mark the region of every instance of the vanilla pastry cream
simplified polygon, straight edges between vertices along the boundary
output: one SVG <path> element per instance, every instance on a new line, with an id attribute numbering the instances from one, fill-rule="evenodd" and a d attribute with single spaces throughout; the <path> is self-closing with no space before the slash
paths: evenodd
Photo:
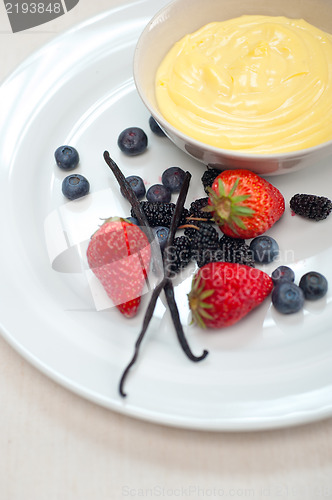
<path id="1" fill-rule="evenodd" d="M 245 15 L 228 21 L 210 23 L 193 33 L 185 36 L 173 46 L 160 65 L 156 75 L 156 97 L 160 112 L 174 127 L 195 139 L 215 147 L 264 154 L 287 152 L 314 146 L 332 139 L 332 35 L 324 32 L 301 19 L 292 19 L 280 16 Z"/>

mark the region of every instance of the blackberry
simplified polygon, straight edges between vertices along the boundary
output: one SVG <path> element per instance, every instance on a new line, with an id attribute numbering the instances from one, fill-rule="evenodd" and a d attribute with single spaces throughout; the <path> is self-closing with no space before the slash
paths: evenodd
<path id="1" fill-rule="evenodd" d="M 173 214 L 175 210 L 175 203 L 156 202 L 142 201 L 140 203 L 141 207 L 147 218 L 148 222 L 151 227 L 161 226 L 170 227 L 171 222 Z M 189 214 L 188 209 L 183 209 L 183 211 L 179 225 L 185 224 L 187 218 Z M 133 209 L 131 209 L 131 215 L 134 216 L 135 215 Z"/>
<path id="2" fill-rule="evenodd" d="M 172 275 L 177 273 L 188 265 L 191 260 L 191 244 L 189 239 L 185 236 L 180 236 L 175 238 L 174 237 L 173 245 L 165 250 L 165 258 L 167 258 L 169 269 L 166 270 Z"/>
<path id="3" fill-rule="evenodd" d="M 210 262 L 220 262 L 218 261 L 226 262 L 243 264 L 251 267 L 255 267 L 255 263 L 253 257 L 252 252 L 250 248 L 243 239 L 236 239 L 223 235 L 217 242 L 213 242 L 210 246 L 200 247 L 197 252 L 196 259 L 198 266 L 201 267 Z"/>
<path id="4" fill-rule="evenodd" d="M 208 168 L 204 173 L 202 177 L 201 178 L 202 183 L 203 183 L 204 190 L 207 194 L 208 192 L 208 188 L 211 188 L 212 184 L 215 179 L 221 172 L 221 170 L 211 168 Z"/>
<path id="5" fill-rule="evenodd" d="M 198 267 L 202 267 L 206 264 L 210 263 L 211 262 L 217 262 L 224 261 L 224 255 L 223 251 L 220 247 L 216 246 L 211 247 L 201 248 L 196 251 L 195 252 L 195 259 L 197 263 Z"/>
<path id="6" fill-rule="evenodd" d="M 253 257 L 253 253 L 250 247 L 246 244 L 244 239 L 238 238 L 233 238 L 226 235 L 223 235 L 219 242 L 223 255 L 223 261 L 227 262 L 247 265 L 251 267 L 255 267 L 255 262 Z"/>
<path id="7" fill-rule="evenodd" d="M 194 224 L 198 229 L 192 228 L 185 228 L 184 234 L 189 238 L 191 246 L 192 256 L 192 260 L 196 260 L 198 265 L 200 267 L 206 263 L 211 261 L 211 259 L 216 259 L 215 254 L 219 249 L 219 236 L 215 228 L 210 224 L 206 222 L 198 222 Z"/>
<path id="8" fill-rule="evenodd" d="M 220 245 L 228 249 L 237 249 L 241 247 L 246 244 L 245 240 L 241 238 L 237 238 L 231 237 L 225 234 L 224 233 L 220 240 Z"/>
<path id="9" fill-rule="evenodd" d="M 246 265 L 250 267 L 255 267 L 255 262 L 253 258 L 251 249 L 250 248 L 247 244 L 244 244 L 244 245 L 236 249 L 234 249 L 229 253 L 225 259 L 226 262 L 236 263 Z"/>
<path id="10" fill-rule="evenodd" d="M 199 225 L 195 226 L 199 229 L 190 228 L 186 228 L 184 233 L 190 240 L 192 249 L 215 247 L 218 247 L 219 236 L 215 228 L 211 224 L 204 222 L 199 222 Z"/>
<path id="11" fill-rule="evenodd" d="M 191 240 L 193 240 L 195 237 L 202 223 L 201 221 L 187 221 L 186 225 L 189 225 L 189 227 L 185 227 L 184 231 L 184 235 L 185 235 Z"/>
<path id="12" fill-rule="evenodd" d="M 205 212 L 201 210 L 208 204 L 209 197 L 203 197 L 205 198 L 200 198 L 192 202 L 189 209 L 189 217 L 199 218 L 211 220 L 213 223 L 212 219 L 212 215 L 211 212 Z"/>
<path id="13" fill-rule="evenodd" d="M 298 215 L 317 221 L 321 220 L 326 219 L 332 210 L 332 202 L 328 198 L 321 196 L 305 194 L 295 194 L 290 201 L 290 207 L 293 212 Z"/>
<path id="14" fill-rule="evenodd" d="M 236 254 L 238 254 L 240 249 L 245 245 L 246 245 L 245 240 L 240 238 L 235 238 L 225 235 L 223 235 L 220 239 L 219 244 L 224 253 L 224 261 L 231 262 L 234 260 Z"/>

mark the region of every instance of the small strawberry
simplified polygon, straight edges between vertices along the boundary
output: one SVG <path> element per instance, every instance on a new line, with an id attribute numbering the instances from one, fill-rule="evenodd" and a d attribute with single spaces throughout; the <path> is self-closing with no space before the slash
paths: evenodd
<path id="1" fill-rule="evenodd" d="M 220 262 L 214 262 L 205 265 L 197 271 L 193 279 L 191 292 L 188 295 L 189 305 L 193 316 L 193 320 L 202 328 L 220 328 L 232 325 L 240 320 L 256 307 L 269 295 L 273 288 L 273 282 L 269 275 L 259 269 L 240 264 Z"/>
<path id="2" fill-rule="evenodd" d="M 279 190 L 267 181 L 256 174 L 250 171 L 242 169 L 226 170 L 216 177 L 209 191 L 209 199 L 208 206 L 203 209 L 212 213 L 214 219 L 224 234 L 237 238 L 253 238 L 267 231 L 282 215 L 285 209 L 285 202 L 283 197 Z"/>
<path id="3" fill-rule="evenodd" d="M 89 266 L 101 283 L 109 297 L 124 316 L 133 317 L 137 312 L 140 303 L 142 290 L 148 273 L 151 255 L 150 245 L 147 237 L 139 227 L 122 218 L 109 218 L 102 225 L 92 236 L 87 249 L 87 257 Z"/>

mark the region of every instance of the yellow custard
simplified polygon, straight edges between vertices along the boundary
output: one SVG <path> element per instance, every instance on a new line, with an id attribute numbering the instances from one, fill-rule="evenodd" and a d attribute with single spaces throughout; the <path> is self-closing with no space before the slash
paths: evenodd
<path id="1" fill-rule="evenodd" d="M 221 148 L 259 153 L 273 153 L 293 151 L 317 145 L 332 139 L 332 35 L 324 32 L 301 19 L 291 19 L 280 16 L 245 15 L 228 21 L 210 23 L 193 33 L 187 35 L 175 44 L 163 60 L 156 74 L 156 97 L 160 112 L 173 126 L 196 140 Z"/>

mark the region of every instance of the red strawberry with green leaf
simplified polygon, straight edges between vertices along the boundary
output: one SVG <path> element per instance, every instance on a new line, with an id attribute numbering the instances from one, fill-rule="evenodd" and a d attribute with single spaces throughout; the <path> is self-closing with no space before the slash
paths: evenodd
<path id="1" fill-rule="evenodd" d="M 214 219 L 220 228 L 222 232 L 229 236 L 237 238 L 253 238 L 267 231 L 282 215 L 285 209 L 285 200 L 279 190 L 266 180 L 251 171 L 240 169 L 234 170 L 226 170 L 216 177 L 209 192 L 209 200 L 208 205 L 204 210 L 211 212 Z"/>
<path id="2" fill-rule="evenodd" d="M 206 265 L 199 269 L 193 278 L 191 291 L 188 295 L 189 304 L 192 314 L 194 322 L 203 328 L 221 328 L 233 325 L 255 308 L 270 294 L 273 288 L 273 282 L 269 275 L 259 269 L 240 264 L 220 262 L 213 262 Z"/>
<path id="3" fill-rule="evenodd" d="M 92 236 L 87 249 L 87 257 L 89 266 L 104 287 L 105 291 L 122 314 L 129 318 L 134 316 L 137 312 L 141 299 L 141 295 L 148 273 L 151 256 L 151 248 L 147 237 L 143 231 L 137 226 L 123 218 L 108 218 Z"/>

